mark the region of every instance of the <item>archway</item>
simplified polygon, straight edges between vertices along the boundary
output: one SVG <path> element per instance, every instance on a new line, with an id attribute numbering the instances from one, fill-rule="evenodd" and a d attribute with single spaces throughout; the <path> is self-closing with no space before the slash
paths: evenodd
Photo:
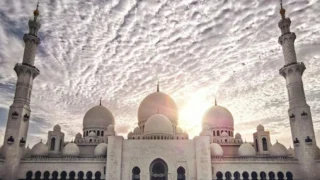
<path id="1" fill-rule="evenodd" d="M 282 172 L 278 172 L 278 174 L 277 172 L 278 180 L 284 180 L 284 174 Z"/>
<path id="2" fill-rule="evenodd" d="M 60 175 L 60 180 L 67 180 L 67 172 L 66 171 L 62 171 Z"/>
<path id="3" fill-rule="evenodd" d="M 101 180 L 101 172 L 99 171 L 98 170 L 95 174 L 95 180 Z"/>
<path id="4" fill-rule="evenodd" d="M 275 180 L 275 173 L 271 171 L 271 172 L 268 173 L 269 177 L 269 180 Z"/>
<path id="5" fill-rule="evenodd" d="M 86 174 L 87 180 L 92 180 L 93 173 L 90 171 L 89 170 Z"/>
<path id="6" fill-rule="evenodd" d="M 240 174 L 237 170 L 234 174 L 234 179 L 236 180 L 240 180 Z"/>
<path id="7" fill-rule="evenodd" d="M 290 172 L 286 172 L 286 176 L 287 180 L 293 180 L 293 174 Z"/>
<path id="8" fill-rule="evenodd" d="M 261 173 L 260 171 L 260 179 L 262 180 L 266 180 L 267 178 L 267 177 L 266 173 L 262 171 Z"/>
<path id="9" fill-rule="evenodd" d="M 231 172 L 227 171 L 225 174 L 226 180 L 231 180 L 232 176 Z"/>
<path id="10" fill-rule="evenodd" d="M 180 166 L 177 170 L 177 180 L 185 180 L 186 179 L 185 174 L 185 169 L 184 168 Z"/>
<path id="11" fill-rule="evenodd" d="M 257 172 L 253 171 L 251 174 L 252 180 L 258 180 L 258 176 Z"/>
<path id="12" fill-rule="evenodd" d="M 244 180 L 249 180 L 249 173 L 245 171 L 245 172 L 242 173 L 243 179 Z"/>
<path id="13" fill-rule="evenodd" d="M 132 171 L 132 180 L 140 180 L 140 171 L 141 173 L 139 166 L 138 168 L 137 166 L 133 168 Z"/>
<path id="14" fill-rule="evenodd" d="M 223 180 L 223 173 L 219 171 L 216 173 L 217 180 Z"/>
<path id="15" fill-rule="evenodd" d="M 267 139 L 263 137 L 262 140 L 263 151 L 268 151 Z"/>
<path id="16" fill-rule="evenodd" d="M 73 171 L 72 170 L 69 174 L 69 180 L 75 180 L 75 175 L 77 174 Z"/>
<path id="17" fill-rule="evenodd" d="M 49 180 L 50 172 L 49 171 L 45 171 L 44 174 L 44 179 L 42 180 Z"/>
<path id="18" fill-rule="evenodd" d="M 41 172 L 39 171 L 38 170 L 35 174 L 35 180 L 41 180 Z"/>
<path id="19" fill-rule="evenodd" d="M 155 160 L 151 163 L 149 171 L 150 173 L 150 179 L 153 180 L 167 180 L 168 178 L 168 167 L 166 163 L 161 159 L 157 159 Z"/>
<path id="20" fill-rule="evenodd" d="M 31 172 L 33 171 L 28 171 L 26 174 L 26 180 L 32 180 L 33 173 Z"/>
<path id="21" fill-rule="evenodd" d="M 84 172 L 83 171 L 79 171 L 78 174 L 78 180 L 83 180 L 84 178 Z"/>

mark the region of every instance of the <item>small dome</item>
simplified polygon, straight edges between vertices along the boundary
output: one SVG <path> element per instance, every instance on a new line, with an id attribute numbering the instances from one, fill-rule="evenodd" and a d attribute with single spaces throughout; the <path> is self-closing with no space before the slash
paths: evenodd
<path id="1" fill-rule="evenodd" d="M 114 128 L 114 124 L 113 126 L 112 124 L 108 126 L 107 131 L 110 132 L 114 132 L 115 131 Z"/>
<path id="2" fill-rule="evenodd" d="M 204 130 L 209 130 L 210 129 L 209 125 L 205 124 L 204 124 L 202 128 Z"/>
<path id="3" fill-rule="evenodd" d="M 225 108 L 221 106 L 217 105 L 213 106 L 207 110 L 203 117 L 202 124 L 206 124 L 210 126 L 212 128 L 228 128 L 233 129 L 234 127 L 234 121 L 231 113 Z"/>
<path id="4" fill-rule="evenodd" d="M 88 135 L 90 137 L 96 137 L 97 136 L 95 132 L 91 131 Z"/>
<path id="5" fill-rule="evenodd" d="M 294 149 L 290 147 L 289 146 L 288 150 L 287 150 L 289 155 L 294 157 Z"/>
<path id="6" fill-rule="evenodd" d="M 200 134 L 200 136 L 211 136 L 212 135 L 210 130 L 202 130 Z"/>
<path id="7" fill-rule="evenodd" d="M 113 116 L 109 109 L 101 105 L 98 105 L 88 110 L 83 119 L 83 127 L 84 129 L 89 128 L 103 128 L 107 129 L 109 125 L 113 125 L 115 121 Z"/>
<path id="8" fill-rule="evenodd" d="M 142 133 L 141 132 L 140 127 L 136 127 L 133 132 L 133 133 L 138 134 Z"/>
<path id="9" fill-rule="evenodd" d="M 131 133 L 130 131 L 128 134 L 128 139 L 133 135 L 132 131 Z"/>
<path id="10" fill-rule="evenodd" d="M 241 139 L 241 134 L 240 133 L 236 133 L 235 135 L 235 139 Z"/>
<path id="11" fill-rule="evenodd" d="M 228 137 L 229 136 L 227 132 L 222 132 L 221 135 L 221 137 Z"/>
<path id="12" fill-rule="evenodd" d="M 178 134 L 182 134 L 183 132 L 182 128 L 178 127 L 176 129 L 176 133 Z"/>
<path id="13" fill-rule="evenodd" d="M 222 147 L 218 144 L 216 143 L 212 143 L 211 145 L 210 143 L 211 156 L 214 157 L 219 156 L 223 156 L 223 151 Z"/>
<path id="14" fill-rule="evenodd" d="M 31 157 L 31 148 L 30 150 L 29 146 L 27 146 L 24 151 L 24 157 L 27 158 Z"/>
<path id="15" fill-rule="evenodd" d="M 257 126 L 257 131 L 260 132 L 260 131 L 264 131 L 264 126 L 260 124 Z"/>
<path id="16" fill-rule="evenodd" d="M 61 130 L 61 128 L 59 124 L 58 124 L 54 126 L 53 131 L 60 132 Z"/>
<path id="17" fill-rule="evenodd" d="M 271 156 L 288 156 L 288 152 L 286 147 L 282 144 L 278 142 L 277 142 L 270 148 L 269 152 Z"/>
<path id="18" fill-rule="evenodd" d="M 164 115 L 160 114 L 155 114 L 150 117 L 145 124 L 145 128 L 144 132 L 146 135 L 149 134 L 168 134 L 172 135 L 173 133 L 173 129 L 171 121 Z"/>
<path id="19" fill-rule="evenodd" d="M 36 146 L 35 144 L 31 150 L 31 155 L 34 156 L 48 156 L 48 147 L 44 144 L 41 142 L 37 143 Z"/>
<path id="20" fill-rule="evenodd" d="M 107 144 L 105 143 L 101 143 L 97 145 L 94 151 L 94 156 L 97 157 L 105 157 L 107 152 Z"/>
<path id="21" fill-rule="evenodd" d="M 138 120 L 139 124 L 145 122 L 152 116 L 159 112 L 164 115 L 170 120 L 172 124 L 177 125 L 178 123 L 178 108 L 174 100 L 168 95 L 164 93 L 160 92 L 155 92 L 148 95 L 148 96 L 144 98 L 139 106 L 138 113 Z"/>
<path id="22" fill-rule="evenodd" d="M 81 133 L 77 133 L 76 135 L 76 139 L 81 139 L 82 137 Z"/>
<path id="23" fill-rule="evenodd" d="M 80 154 L 80 150 L 79 148 L 75 143 L 71 142 L 72 143 L 68 143 L 63 149 L 63 153 L 62 151 L 63 156 L 67 156 L 70 157 L 70 156 L 74 157 L 78 157 Z"/>
<path id="24" fill-rule="evenodd" d="M 243 143 L 239 148 L 238 151 L 238 155 L 242 157 L 245 157 L 256 156 L 256 152 L 254 148 L 251 144 L 247 143 Z"/>

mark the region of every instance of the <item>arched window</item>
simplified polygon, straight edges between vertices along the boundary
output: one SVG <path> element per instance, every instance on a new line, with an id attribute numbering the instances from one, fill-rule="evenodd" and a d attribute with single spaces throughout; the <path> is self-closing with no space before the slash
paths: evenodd
<path id="1" fill-rule="evenodd" d="M 49 180 L 50 173 L 48 172 L 50 171 L 45 171 L 44 174 L 44 179 L 42 180 Z"/>
<path id="2" fill-rule="evenodd" d="M 138 167 L 134 167 L 132 170 L 132 180 L 140 180 L 140 168 Z"/>
<path id="3" fill-rule="evenodd" d="M 66 180 L 67 178 L 67 172 L 66 171 L 62 171 L 61 174 L 61 179 L 59 180 Z"/>
<path id="4" fill-rule="evenodd" d="M 259 150 L 258 144 L 258 140 L 256 138 L 255 140 L 255 144 L 256 152 L 260 151 Z"/>
<path id="5" fill-rule="evenodd" d="M 216 174 L 217 180 L 223 180 L 223 176 L 222 172 L 218 171 Z"/>
<path id="6" fill-rule="evenodd" d="M 275 173 L 271 171 L 271 172 L 268 173 L 269 179 L 270 180 L 275 180 Z"/>
<path id="7" fill-rule="evenodd" d="M 247 173 L 246 171 L 242 173 L 243 179 L 244 180 L 249 180 L 249 176 L 248 171 Z"/>
<path id="8" fill-rule="evenodd" d="M 92 180 L 92 177 L 93 175 L 91 171 L 88 171 L 86 174 L 87 180 Z"/>
<path id="9" fill-rule="evenodd" d="M 266 138 L 262 138 L 263 151 L 268 151 L 267 142 Z"/>
<path id="10" fill-rule="evenodd" d="M 262 180 L 266 180 L 267 178 L 267 176 L 265 172 L 260 172 L 260 179 Z"/>
<path id="11" fill-rule="evenodd" d="M 258 176 L 257 172 L 252 172 L 251 174 L 252 180 L 258 180 Z"/>
<path id="12" fill-rule="evenodd" d="M 56 138 L 52 137 L 51 140 L 50 150 L 53 151 L 55 148 L 55 144 Z"/>
<path id="13" fill-rule="evenodd" d="M 78 171 L 78 180 L 84 180 L 84 172 L 80 171 L 79 173 Z"/>
<path id="14" fill-rule="evenodd" d="M 215 131 L 213 131 L 213 136 L 215 136 Z"/>
<path id="15" fill-rule="evenodd" d="M 97 136 L 100 136 L 100 131 L 98 130 L 97 132 Z"/>
<path id="16" fill-rule="evenodd" d="M 278 180 L 284 180 L 284 174 L 282 172 L 278 172 L 278 174 L 277 172 Z"/>
<path id="17" fill-rule="evenodd" d="M 38 170 L 35 174 L 35 179 L 33 180 L 41 180 L 41 172 L 39 171 Z"/>
<path id="18" fill-rule="evenodd" d="M 227 139 L 225 139 L 225 142 L 227 142 Z"/>
<path id="19" fill-rule="evenodd" d="M 52 180 L 58 180 L 58 173 L 59 172 L 56 171 L 52 172 Z"/>
<path id="20" fill-rule="evenodd" d="M 95 174 L 95 180 L 101 180 L 101 172 L 99 171 L 98 170 Z"/>
<path id="21" fill-rule="evenodd" d="M 290 172 L 286 172 L 286 176 L 287 180 L 293 180 L 293 174 Z"/>
<path id="22" fill-rule="evenodd" d="M 75 180 L 75 175 L 76 175 L 74 171 L 71 171 L 69 174 L 69 180 Z"/>
<path id="23" fill-rule="evenodd" d="M 87 137 L 89 132 L 87 131 L 86 131 L 86 135 Z"/>
<path id="24" fill-rule="evenodd" d="M 185 173 L 185 169 L 184 168 L 180 166 L 177 170 L 177 180 L 186 180 Z"/>
<path id="25" fill-rule="evenodd" d="M 225 174 L 226 180 L 231 180 L 232 176 L 231 172 L 227 171 Z"/>
<path id="26" fill-rule="evenodd" d="M 220 132 L 218 130 L 217 132 L 217 136 L 220 136 Z"/>
<path id="27" fill-rule="evenodd" d="M 240 173 L 236 171 L 234 174 L 234 179 L 236 180 L 240 180 Z"/>
<path id="28" fill-rule="evenodd" d="M 33 173 L 31 172 L 33 171 L 28 171 L 26 174 L 26 180 L 32 180 Z"/>
<path id="29" fill-rule="evenodd" d="M 167 180 L 168 178 L 168 168 L 166 162 L 161 159 L 157 159 L 155 160 L 151 163 L 149 171 L 150 173 L 150 180 Z"/>
<path id="30" fill-rule="evenodd" d="M 231 136 L 230 130 L 229 132 L 228 130 L 228 135 Z"/>
<path id="31" fill-rule="evenodd" d="M 101 136 L 104 136 L 104 131 L 101 131 Z"/>

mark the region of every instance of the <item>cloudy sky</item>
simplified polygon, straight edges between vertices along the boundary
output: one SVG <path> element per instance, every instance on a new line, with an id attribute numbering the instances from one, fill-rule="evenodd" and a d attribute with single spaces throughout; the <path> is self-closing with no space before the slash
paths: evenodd
<path id="1" fill-rule="evenodd" d="M 172 96 L 180 108 L 180 118 L 179 123 L 192 137 L 199 134 L 202 115 L 206 109 L 214 104 L 214 97 L 217 97 L 218 104 L 227 107 L 234 116 L 236 132 L 240 132 L 246 141 L 252 141 L 252 135 L 258 124 L 262 124 L 271 132 L 273 144 L 277 139 L 287 146 L 291 145 L 291 136 L 287 114 L 288 104 L 284 78 L 279 75 L 279 70 L 284 64 L 281 48 L 277 41 L 280 34 L 278 27 L 279 15 L 279 2 L 274 0 L 95 0 L 40 0 L 40 16 L 42 24 L 39 35 L 42 41 L 37 53 L 35 65 L 40 69 L 41 73 L 35 80 L 32 95 L 32 116 L 29 129 L 28 144 L 33 145 L 41 139 L 46 140 L 47 133 L 56 123 L 61 125 L 67 140 L 71 140 L 82 128 L 82 118 L 88 109 L 98 104 L 101 96 L 104 105 L 112 111 L 116 119 L 116 129 L 120 135 L 125 135 L 137 125 L 137 109 L 143 98 L 156 90 L 156 82 L 160 79 L 161 91 Z M 320 0 L 285 0 L 284 5 L 292 22 L 291 30 L 296 33 L 296 50 L 299 61 L 303 61 L 307 68 L 303 77 L 307 100 L 312 109 L 314 125 L 319 145 L 320 139 L 320 20 Z M 16 78 L 13 68 L 15 64 L 22 61 L 24 44 L 22 37 L 28 30 L 27 24 L 38 1 L 4 0 L 0 3 L 0 143 L 2 145 L 8 110 L 13 100 Z"/>

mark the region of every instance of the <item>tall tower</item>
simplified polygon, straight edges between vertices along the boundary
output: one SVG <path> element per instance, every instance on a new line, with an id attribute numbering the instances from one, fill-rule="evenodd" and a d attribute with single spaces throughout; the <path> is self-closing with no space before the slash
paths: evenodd
<path id="1" fill-rule="evenodd" d="M 17 180 L 17 176 L 19 169 L 20 161 L 24 151 L 26 142 L 28 129 L 31 110 L 30 107 L 30 99 L 32 88 L 33 81 L 36 76 L 39 75 L 39 71 L 34 65 L 35 56 L 37 47 L 40 43 L 40 40 L 37 35 L 40 25 L 38 18 L 39 13 L 37 4 L 37 8 L 34 12 L 34 18 L 28 22 L 29 28 L 29 33 L 24 35 L 23 39 L 25 43 L 25 48 L 22 63 L 17 63 L 14 68 L 17 75 L 17 79 L 15 95 L 13 104 L 10 106 L 4 140 L 4 146 L 5 162 L 4 166 L 3 173 L 4 180 Z"/>
<path id="2" fill-rule="evenodd" d="M 279 38 L 279 42 L 282 46 L 285 64 L 279 71 L 281 75 L 285 78 L 286 82 L 286 86 L 288 91 L 289 103 L 289 108 L 288 112 L 294 146 L 295 154 L 299 161 L 302 176 L 302 179 L 307 180 L 312 180 L 317 179 L 315 165 L 317 147 L 310 108 L 306 101 L 303 84 L 302 77 L 304 70 L 306 69 L 304 63 L 297 61 L 294 44 L 296 37 L 295 33 L 290 32 L 291 19 L 285 17 L 285 10 L 282 6 L 282 1 L 280 10 L 281 18 L 278 25 L 281 30 L 281 35 Z"/>

